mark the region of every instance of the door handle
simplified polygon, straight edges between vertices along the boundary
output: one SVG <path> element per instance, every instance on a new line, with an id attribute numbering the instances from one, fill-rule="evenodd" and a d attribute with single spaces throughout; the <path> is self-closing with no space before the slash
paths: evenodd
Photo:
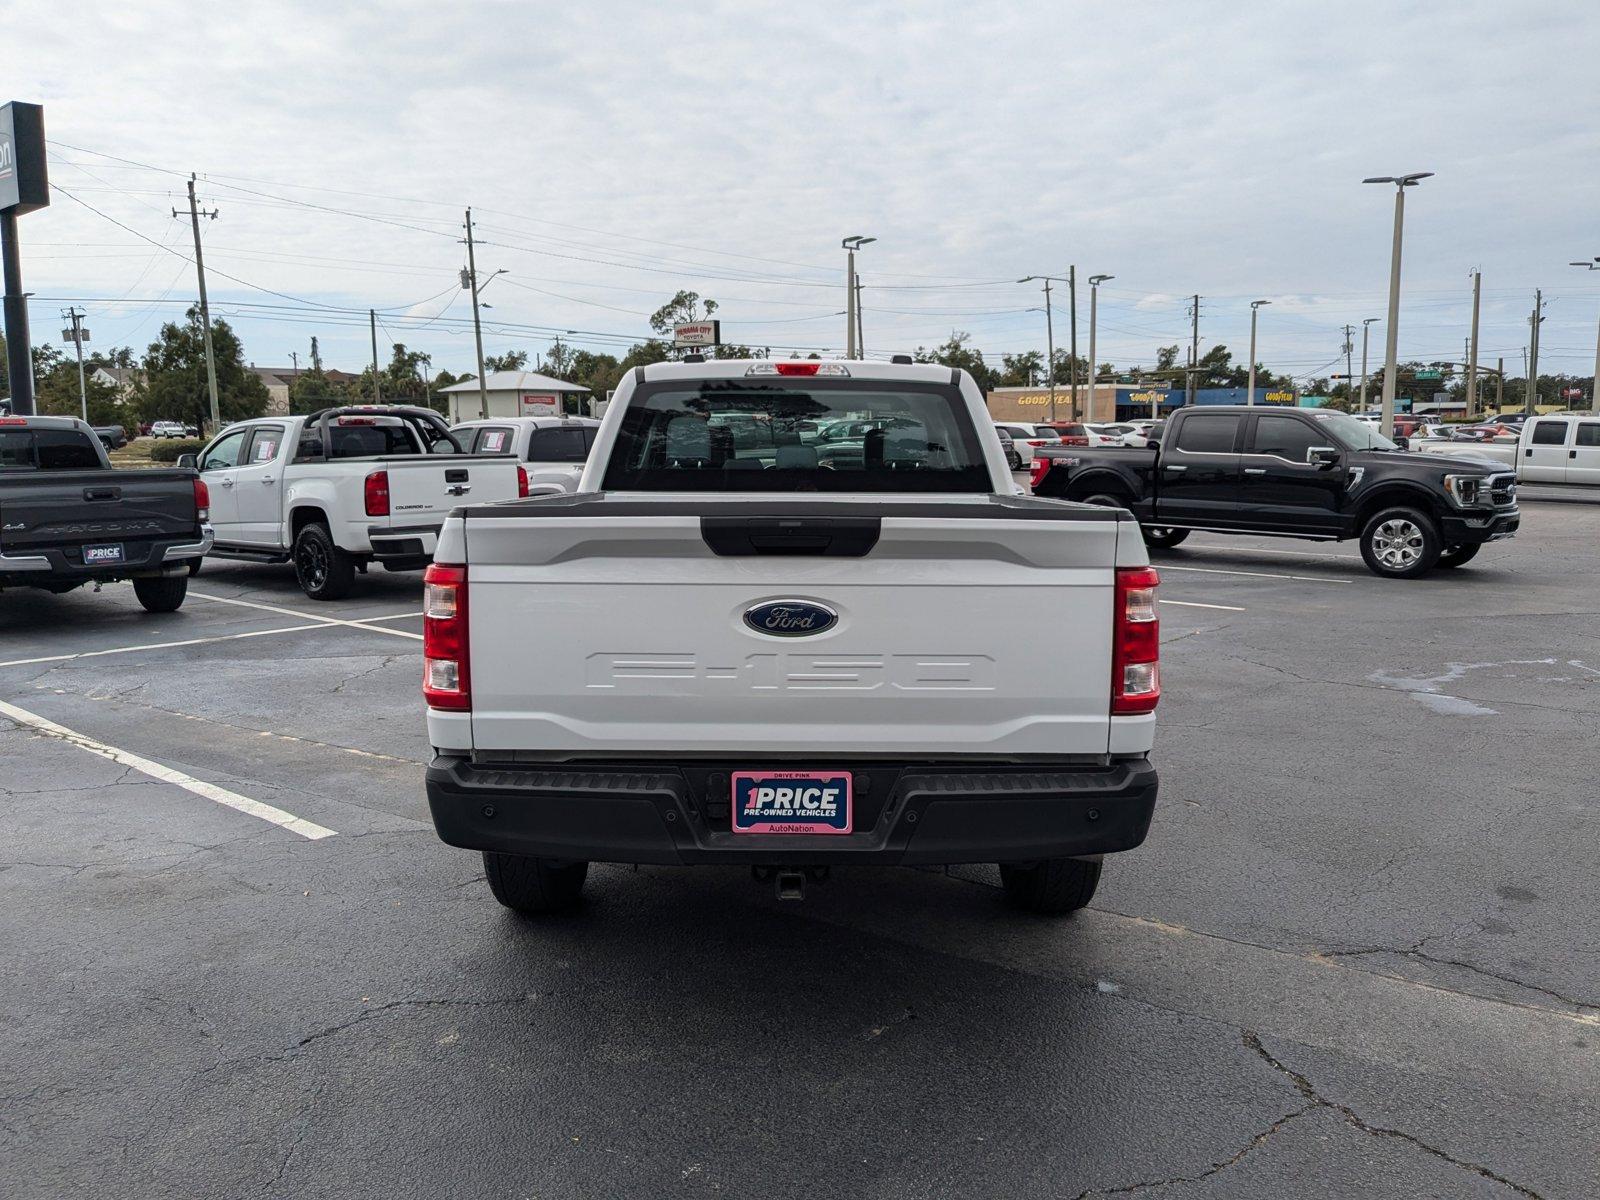
<path id="1" fill-rule="evenodd" d="M 1256 476 L 1261 476 L 1266 474 L 1266 468 L 1244 468 L 1242 474 Z"/>
<path id="2" fill-rule="evenodd" d="M 260 482 L 265 485 L 269 485 L 275 482 L 275 477 L 269 477 L 262 477 Z"/>
<path id="3" fill-rule="evenodd" d="M 1525 457 L 1533 457 L 1533 451 L 1530 447 L 1529 449 L 1525 450 Z"/>
<path id="4" fill-rule="evenodd" d="M 1576 450 L 1569 450 L 1569 459 L 1576 459 Z"/>
<path id="5" fill-rule="evenodd" d="M 229 477 L 218 480 L 219 486 L 226 488 L 231 488 L 235 485 L 235 481 Z"/>
<path id="6" fill-rule="evenodd" d="M 1167 465 L 1164 469 L 1171 472 L 1183 472 L 1187 470 L 1187 467 L 1183 465 Z"/>

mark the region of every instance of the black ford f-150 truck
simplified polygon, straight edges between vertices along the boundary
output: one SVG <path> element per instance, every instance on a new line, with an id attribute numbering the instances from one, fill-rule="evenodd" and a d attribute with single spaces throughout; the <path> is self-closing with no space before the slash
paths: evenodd
<path id="1" fill-rule="evenodd" d="M 1472 559 L 1484 543 L 1514 535 L 1520 522 L 1514 473 L 1493 462 L 1409 454 L 1367 425 L 1340 412 L 1266 407 L 1207 406 L 1182 408 L 1168 420 L 1161 441 L 1143 449 L 1043 447 L 1035 453 L 1032 490 L 1039 496 L 1125 507 L 1139 520 L 1151 547 L 1174 547 L 1196 530 L 1330 540 L 1358 539 L 1366 565 L 1379 576 L 1413 579 L 1436 567 L 1456 567 Z"/>
<path id="2" fill-rule="evenodd" d="M 113 470 L 99 436 L 87 424 L 73 418 L 0 416 L 0 588 L 34 587 L 60 594 L 88 584 L 131 579 L 139 602 L 151 612 L 172 612 L 182 605 L 191 568 L 212 547 L 208 489 L 192 469 Z"/>

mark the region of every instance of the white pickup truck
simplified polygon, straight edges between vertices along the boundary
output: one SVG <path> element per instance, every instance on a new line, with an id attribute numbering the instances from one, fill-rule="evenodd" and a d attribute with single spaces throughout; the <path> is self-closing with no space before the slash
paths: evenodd
<path id="1" fill-rule="evenodd" d="M 1024 909 L 1060 914 L 1084 906 L 1095 890 L 1104 854 L 1139 846 L 1151 821 L 1158 781 L 1149 759 L 1159 696 L 1156 582 L 1137 523 L 1122 510 L 1018 496 L 975 383 L 963 371 L 906 362 L 724 360 L 653 365 L 630 371 L 606 414 L 576 493 L 452 511 L 425 581 L 424 695 L 433 757 L 425 776 L 432 817 L 446 843 L 483 852 L 489 886 L 501 904 L 528 914 L 574 904 L 591 863 L 746 864 L 791 898 L 831 866 L 998 862 L 1007 895 Z M 805 439 L 834 420 L 871 423 L 848 453 Z"/>
<path id="2" fill-rule="evenodd" d="M 452 433 L 468 453 L 509 455 L 524 465 L 532 495 L 574 491 L 601 422 L 592 418 L 574 417 L 512 417 L 468 421 L 452 426 Z"/>
<path id="3" fill-rule="evenodd" d="M 215 540 L 209 556 L 294 565 L 301 589 L 313 600 L 334 600 L 350 594 L 356 574 L 375 561 L 389 570 L 420 570 L 431 560 L 446 512 L 463 501 L 490 502 L 529 495 L 527 473 L 514 461 L 498 455 L 468 456 L 437 412 L 402 406 L 358 406 L 325 410 L 312 414 L 254 419 L 229 425 L 197 455 L 183 455 L 178 464 L 197 468 L 208 487 Z"/>
<path id="4" fill-rule="evenodd" d="M 1440 439 L 1413 440 L 1410 447 L 1417 452 L 1440 455 L 1462 455 L 1494 460 L 1515 468 L 1518 483 L 1587 486 L 1600 486 L 1600 414 L 1566 413 L 1542 416 L 1525 421 L 1519 438 L 1479 443 L 1457 442 Z"/>

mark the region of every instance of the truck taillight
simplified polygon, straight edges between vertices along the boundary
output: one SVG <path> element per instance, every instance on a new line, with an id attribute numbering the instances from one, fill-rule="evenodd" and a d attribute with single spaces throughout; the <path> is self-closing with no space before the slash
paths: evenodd
<path id="1" fill-rule="evenodd" d="M 1036 456 L 1030 466 L 1030 485 L 1035 488 L 1052 467 L 1052 459 Z"/>
<path id="2" fill-rule="evenodd" d="M 201 479 L 197 477 L 192 481 L 194 500 L 197 512 L 197 520 L 202 523 L 209 521 L 209 490 L 207 484 Z"/>
<path id="3" fill-rule="evenodd" d="M 423 694 L 428 707 L 441 710 L 466 711 L 471 709 L 467 620 L 467 574 L 465 566 L 434 563 L 427 567 L 424 578 L 424 667 Z"/>
<path id="4" fill-rule="evenodd" d="M 525 498 L 529 496 L 530 492 L 530 485 L 527 473 L 523 466 L 518 465 L 517 469 L 518 491 L 519 498 Z"/>
<path id="5" fill-rule="evenodd" d="M 1111 700 L 1111 714 L 1130 715 L 1151 713 L 1160 700 L 1159 653 L 1159 620 L 1156 598 L 1159 576 L 1153 568 L 1118 568 L 1116 572 Z"/>
<path id="6" fill-rule="evenodd" d="M 386 470 L 379 470 L 366 475 L 364 487 L 365 512 L 368 517 L 388 516 L 390 512 L 390 499 L 389 478 Z"/>
<path id="7" fill-rule="evenodd" d="M 1079 446 L 1086 447 L 1091 444 L 1089 437 L 1084 435 L 1066 435 L 1061 438 L 1061 444 L 1068 446 Z M 1103 444 L 1108 444 L 1110 439 L 1103 439 Z"/>

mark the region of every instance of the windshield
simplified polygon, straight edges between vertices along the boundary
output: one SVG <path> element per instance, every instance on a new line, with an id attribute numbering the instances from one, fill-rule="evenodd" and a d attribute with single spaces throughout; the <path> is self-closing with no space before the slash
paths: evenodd
<path id="1" fill-rule="evenodd" d="M 1358 451 L 1365 450 L 1397 450 L 1397 445 L 1379 432 L 1378 427 L 1356 419 L 1347 413 L 1315 411 L 1311 414 L 1322 430 L 1326 431 L 1341 448 Z"/>
<path id="2" fill-rule="evenodd" d="M 945 385 L 814 379 L 778 380 L 762 378 L 647 385 L 634 392 L 622 419 L 601 486 L 608 491 L 806 492 L 989 492 L 992 485 L 977 435 L 958 389 Z"/>

